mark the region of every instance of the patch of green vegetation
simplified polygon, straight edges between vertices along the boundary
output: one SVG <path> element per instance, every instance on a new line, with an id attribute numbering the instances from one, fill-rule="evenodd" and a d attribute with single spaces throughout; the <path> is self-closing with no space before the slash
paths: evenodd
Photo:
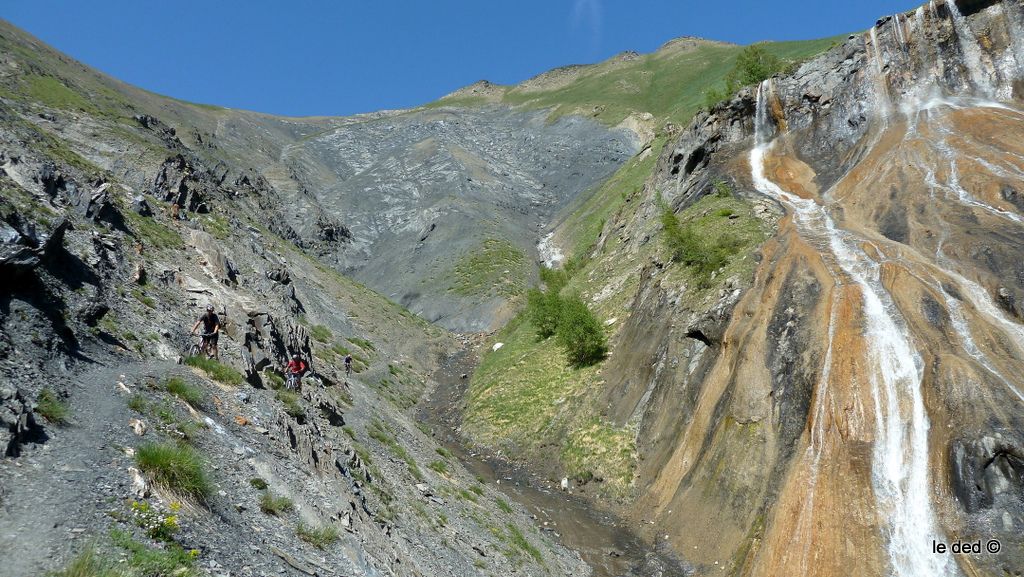
<path id="1" fill-rule="evenodd" d="M 299 401 L 299 395 L 293 392 L 283 389 L 278 389 L 275 394 L 276 399 L 281 402 L 284 407 L 286 414 L 296 419 L 304 417 L 305 412 Z"/>
<path id="2" fill-rule="evenodd" d="M 185 364 L 189 366 L 197 368 L 201 370 L 214 380 L 227 385 L 234 386 L 240 386 L 244 381 L 244 377 L 239 371 L 216 360 L 207 358 L 203 356 L 193 356 L 185 359 Z"/>
<path id="3" fill-rule="evenodd" d="M 528 541 L 518 527 L 512 524 L 508 524 L 507 527 L 510 537 L 511 543 L 517 548 L 526 553 L 538 563 L 543 563 L 543 557 L 540 551 Z"/>
<path id="4" fill-rule="evenodd" d="M 479 500 L 475 493 L 468 491 L 464 489 L 460 489 L 457 494 L 463 499 L 475 503 Z"/>
<path id="5" fill-rule="evenodd" d="M 313 338 L 318 341 L 324 343 L 330 342 L 333 338 L 333 335 L 329 328 L 323 325 L 315 325 L 310 328 L 310 333 Z"/>
<path id="6" fill-rule="evenodd" d="M 370 341 L 364 338 L 356 337 L 347 337 L 346 340 L 368 352 L 372 352 L 376 350 L 374 344 Z"/>
<path id="7" fill-rule="evenodd" d="M 415 460 L 405 447 L 399 444 L 396 438 L 390 431 L 384 423 L 378 419 L 374 419 L 371 423 L 368 432 L 369 436 L 388 448 L 398 457 L 404 461 L 410 474 L 418 481 L 423 481 L 424 477 Z"/>
<path id="8" fill-rule="evenodd" d="M 128 408 L 139 413 L 145 413 L 148 409 L 148 404 L 144 396 L 138 393 L 134 393 L 129 399 L 127 404 Z"/>
<path id="9" fill-rule="evenodd" d="M 147 474 L 154 482 L 184 497 L 204 501 L 212 491 L 212 486 L 207 476 L 204 462 L 196 450 L 186 445 L 164 442 L 152 442 L 140 446 L 136 452 L 136 462 L 140 470 Z"/>
<path id="10" fill-rule="evenodd" d="M 526 313 L 537 329 L 538 338 L 542 340 L 554 335 L 557 342 L 565 352 L 568 361 L 572 366 L 580 368 L 596 364 L 603 359 L 607 351 L 606 337 L 602 325 L 583 300 L 576 295 L 561 296 L 561 292 L 568 280 L 568 276 L 565 272 L 542 268 L 541 276 L 546 286 L 546 290 L 532 289 L 528 292 Z"/>
<path id="11" fill-rule="evenodd" d="M 594 249 L 605 224 L 625 203 L 633 201 L 643 189 L 644 183 L 651 174 L 667 139 L 664 135 L 658 135 L 652 143 L 649 150 L 642 152 L 619 168 L 616 173 L 597 188 L 579 197 L 572 206 L 572 210 L 559 228 L 559 237 L 574 259 L 586 259 Z M 562 267 L 569 268 L 569 261 Z"/>
<path id="12" fill-rule="evenodd" d="M 446 459 L 451 459 L 453 456 L 451 452 L 447 448 L 443 447 L 437 447 L 435 452 Z"/>
<path id="13" fill-rule="evenodd" d="M 195 560 L 198 555 L 198 550 L 186 551 L 179 545 L 175 543 L 165 543 L 162 548 L 152 548 L 135 540 L 129 532 L 114 529 L 111 533 L 111 539 L 115 545 L 127 551 L 129 555 L 126 563 L 128 567 L 127 575 L 134 577 L 198 577 L 199 573 L 194 567 Z"/>
<path id="14" fill-rule="evenodd" d="M 62 424 L 66 423 L 69 412 L 67 405 L 63 402 L 57 394 L 48 388 L 44 388 L 39 394 L 36 400 L 36 405 L 35 412 L 41 415 L 49 422 L 53 424 Z"/>
<path id="15" fill-rule="evenodd" d="M 331 526 L 316 527 L 312 527 L 303 523 L 299 523 L 296 528 L 296 533 L 299 538 L 319 549 L 324 549 L 337 541 L 339 536 L 337 529 Z"/>
<path id="16" fill-rule="evenodd" d="M 262 512 L 270 515 L 279 516 L 283 513 L 290 511 L 293 507 L 293 502 L 286 497 L 274 495 L 266 490 L 261 496 L 259 505 Z"/>
<path id="17" fill-rule="evenodd" d="M 743 48 L 736 58 L 734 66 L 726 76 L 724 86 L 719 89 L 709 87 L 705 94 L 705 105 L 709 108 L 726 99 L 743 87 L 757 84 L 777 73 L 785 71 L 792 63 L 786 62 L 767 49 L 765 43 L 757 43 Z"/>
<path id="18" fill-rule="evenodd" d="M 616 428 L 595 418 L 589 425 L 582 426 L 572 432 L 562 449 L 561 460 L 565 465 L 569 476 L 582 483 L 588 482 L 595 479 L 610 480 L 620 486 L 629 485 L 636 463 L 635 439 L 630 429 Z"/>
<path id="19" fill-rule="evenodd" d="M 143 245 L 150 248 L 178 250 L 184 248 L 184 242 L 178 231 L 160 222 L 154 217 L 144 217 L 130 210 L 126 210 L 121 212 L 127 220 L 133 233 Z"/>
<path id="20" fill-rule="evenodd" d="M 190 384 L 180 377 L 169 377 L 163 384 L 163 389 L 170 394 L 180 399 L 193 406 L 202 406 L 204 399 L 203 391 L 200 388 Z"/>
<path id="21" fill-rule="evenodd" d="M 73 559 L 61 570 L 49 573 L 48 577 L 129 577 L 117 565 L 113 560 L 101 556 L 95 546 L 90 545 L 81 553 Z"/>
<path id="22" fill-rule="evenodd" d="M 228 219 L 220 215 L 210 214 L 206 214 L 201 217 L 201 221 L 206 231 L 217 239 L 222 240 L 226 239 L 231 235 L 232 227 Z"/>
<path id="23" fill-rule="evenodd" d="M 484 490 L 482 486 L 478 485 L 474 485 L 470 487 L 470 491 L 475 494 L 479 496 L 481 496 L 484 494 Z"/>
<path id="24" fill-rule="evenodd" d="M 523 251 L 507 240 L 488 238 L 475 248 L 462 256 L 454 266 L 450 291 L 463 296 L 477 296 L 498 295 L 506 297 L 512 297 L 522 294 L 529 271 L 529 263 Z"/>
<path id="25" fill-rule="evenodd" d="M 275 371 L 271 370 L 265 370 L 263 374 L 266 376 L 270 383 L 270 387 L 275 390 L 282 389 L 285 385 L 285 378 Z"/>
<path id="26" fill-rule="evenodd" d="M 495 503 L 501 511 L 507 514 L 512 514 L 513 510 L 509 503 L 502 498 L 500 497 L 495 499 Z"/>
<path id="27" fill-rule="evenodd" d="M 442 475 L 446 476 L 450 473 L 447 463 L 439 460 L 435 460 L 428 464 L 428 468 Z"/>
<path id="28" fill-rule="evenodd" d="M 719 270 L 744 257 L 764 240 L 765 233 L 762 222 L 752 215 L 749 205 L 743 201 L 722 194 L 719 187 L 717 194 L 705 196 L 683 213 L 682 218 L 664 203 L 660 203 L 663 240 L 672 261 L 684 264 L 698 288 L 705 289 L 710 287 Z"/>
<path id="29" fill-rule="evenodd" d="M 500 102 L 535 109 L 551 109 L 550 121 L 571 114 L 590 116 L 609 126 L 616 125 L 633 112 L 648 112 L 655 116 L 657 126 L 669 121 L 684 125 L 705 102 L 704 94 L 709 88 L 722 85 L 743 49 L 738 46 L 702 41 L 695 47 L 673 46 L 629 60 L 611 60 L 580 69 L 575 79 L 565 83 L 557 82 L 548 87 L 521 88 L 513 87 L 505 90 Z M 820 53 L 833 45 L 839 37 L 818 40 L 768 43 L 758 45 L 783 61 L 799 61 Z M 489 101 L 478 97 L 454 97 L 440 100 L 435 106 L 478 106 Z"/>
<path id="30" fill-rule="evenodd" d="M 263 479 L 258 477 L 250 478 L 250 485 L 258 490 L 266 490 L 269 486 L 267 482 Z"/>
<path id="31" fill-rule="evenodd" d="M 32 101 L 54 108 L 72 110 L 79 110 L 94 113 L 98 112 L 95 106 L 77 91 L 70 88 L 58 78 L 51 76 L 45 76 L 33 74 L 29 74 L 22 77 L 24 95 Z"/>

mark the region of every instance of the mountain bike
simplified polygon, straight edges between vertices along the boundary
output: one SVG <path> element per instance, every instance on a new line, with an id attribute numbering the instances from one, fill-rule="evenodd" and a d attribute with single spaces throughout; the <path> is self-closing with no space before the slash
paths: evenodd
<path id="1" fill-rule="evenodd" d="M 200 333 L 198 342 L 191 342 L 186 351 L 186 358 L 191 357 L 197 357 L 205 353 L 208 358 L 212 358 L 209 352 L 209 348 L 208 339 L 214 335 L 214 333 Z"/>

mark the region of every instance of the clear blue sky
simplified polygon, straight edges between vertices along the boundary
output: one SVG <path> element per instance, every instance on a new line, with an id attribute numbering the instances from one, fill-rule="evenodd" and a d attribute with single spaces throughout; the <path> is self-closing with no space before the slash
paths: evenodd
<path id="1" fill-rule="evenodd" d="M 125 81 L 150 90 L 186 100 L 287 115 L 344 114 L 420 105 L 482 78 L 511 84 L 560 65 L 599 61 L 624 50 L 651 51 L 670 38 L 690 35 L 745 44 L 760 40 L 808 39 L 867 29 L 879 16 L 915 7 L 921 0 L 632 0 L 393 0 L 389 1 L 267 0 L 3 0 L 0 15 L 73 57 Z"/>

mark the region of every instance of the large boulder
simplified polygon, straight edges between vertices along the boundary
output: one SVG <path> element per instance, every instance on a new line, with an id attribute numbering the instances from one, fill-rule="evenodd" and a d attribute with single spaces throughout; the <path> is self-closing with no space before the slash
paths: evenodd
<path id="1" fill-rule="evenodd" d="M 25 397 L 22 392 L 9 385 L 0 385 L 0 454 L 7 457 L 17 457 L 20 453 L 20 445 L 29 438 L 37 427 L 32 410 L 32 405 Z"/>
<path id="2" fill-rule="evenodd" d="M 203 265 L 214 279 L 224 284 L 235 285 L 238 281 L 238 270 L 235 264 L 227 257 L 222 249 L 222 243 L 206 232 L 199 230 L 192 230 L 191 233 L 193 245 L 204 260 Z"/>

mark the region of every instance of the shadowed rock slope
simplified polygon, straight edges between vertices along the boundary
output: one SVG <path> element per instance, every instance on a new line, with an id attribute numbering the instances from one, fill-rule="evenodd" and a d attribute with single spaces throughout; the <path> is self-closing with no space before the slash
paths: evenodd
<path id="1" fill-rule="evenodd" d="M 568 369 L 558 355 L 540 365 L 528 361 L 544 351 L 525 319 L 492 338 L 506 345 L 486 352 L 470 388 L 465 428 L 483 444 L 524 453 L 561 451 L 551 476 L 568 474 L 579 491 L 619 499 L 622 512 L 673 548 L 702 575 L 1005 575 L 1022 571 L 1020 528 L 1024 522 L 1021 446 L 1024 346 L 1020 303 L 1023 155 L 1024 7 L 1018 2 L 947 2 L 881 19 L 876 25 L 785 76 L 775 77 L 698 117 L 668 143 L 643 187 L 624 191 L 593 246 L 574 251 L 578 224 L 569 218 L 553 237 L 583 265 L 570 282 L 606 321 L 613 349 L 603 364 L 583 370 Z M 662 240 L 665 206 L 713 247 L 724 233 L 744 241 L 710 279 L 672 256 Z M 932 542 L 958 539 L 1002 542 L 999 553 L 933 554 Z M 510 421 L 504 409 L 526 392 L 518 383 L 548 383 L 529 418 Z"/>

